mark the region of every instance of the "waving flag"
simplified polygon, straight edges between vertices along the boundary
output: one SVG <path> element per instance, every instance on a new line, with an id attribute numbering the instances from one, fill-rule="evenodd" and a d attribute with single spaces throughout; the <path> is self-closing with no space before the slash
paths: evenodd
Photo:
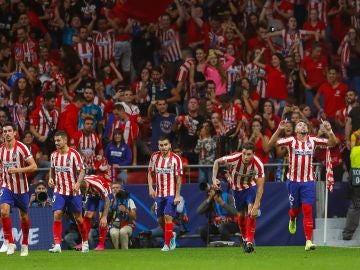
<path id="1" fill-rule="evenodd" d="M 327 187 L 330 192 L 333 192 L 334 178 L 333 174 L 332 161 L 331 163 L 330 149 L 328 146 L 326 149 L 326 179 Z"/>

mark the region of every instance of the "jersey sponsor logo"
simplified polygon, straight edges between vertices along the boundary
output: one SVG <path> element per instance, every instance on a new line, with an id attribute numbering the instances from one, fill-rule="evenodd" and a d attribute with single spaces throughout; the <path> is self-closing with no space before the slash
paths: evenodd
<path id="1" fill-rule="evenodd" d="M 171 169 L 165 168 L 155 168 L 155 173 L 160 174 L 169 174 L 173 171 Z"/>
<path id="2" fill-rule="evenodd" d="M 238 172 L 236 172 L 237 175 L 245 177 L 255 176 L 256 175 L 256 171 L 254 170 L 248 170 L 246 174 Z"/>
<path id="3" fill-rule="evenodd" d="M 66 173 L 71 172 L 71 168 L 70 167 L 56 166 L 55 167 L 55 172 L 58 173 Z"/>
<path id="4" fill-rule="evenodd" d="M 17 161 L 3 161 L 3 167 L 10 168 L 8 167 L 13 167 L 17 166 Z"/>
<path id="5" fill-rule="evenodd" d="M 110 154 L 111 156 L 118 157 L 122 157 L 122 152 L 116 151 L 111 151 Z"/>
<path id="6" fill-rule="evenodd" d="M 311 150 L 296 150 L 294 151 L 295 155 L 312 155 L 313 153 L 313 151 Z"/>

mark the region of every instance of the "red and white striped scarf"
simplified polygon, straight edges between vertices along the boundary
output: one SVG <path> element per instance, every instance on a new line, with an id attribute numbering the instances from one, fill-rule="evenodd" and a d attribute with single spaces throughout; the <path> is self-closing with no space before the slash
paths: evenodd
<path id="1" fill-rule="evenodd" d="M 334 178 L 333 174 L 332 161 L 331 163 L 330 149 L 328 146 L 326 149 L 326 179 L 327 187 L 330 192 L 333 192 Z"/>

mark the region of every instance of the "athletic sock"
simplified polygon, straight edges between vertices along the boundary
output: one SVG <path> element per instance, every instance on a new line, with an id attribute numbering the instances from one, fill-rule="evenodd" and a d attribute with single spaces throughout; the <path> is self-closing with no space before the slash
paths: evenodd
<path id="1" fill-rule="evenodd" d="M 82 242 L 88 241 L 88 234 L 86 234 L 86 229 L 84 225 L 84 222 L 80 222 L 82 223 L 77 223 L 77 225 L 79 232 L 81 236 Z"/>
<path id="2" fill-rule="evenodd" d="M 239 216 L 238 220 L 238 224 L 239 230 L 243 239 L 246 239 L 247 235 L 246 234 L 246 217 L 242 216 Z"/>
<path id="3" fill-rule="evenodd" d="M 247 242 L 253 243 L 254 239 L 256 224 L 256 218 L 253 218 L 249 216 L 247 217 L 246 234 L 247 238 Z"/>
<path id="4" fill-rule="evenodd" d="M 100 245 L 104 246 L 106 238 L 107 230 L 107 226 L 103 227 L 99 226 L 99 240 L 98 245 Z"/>
<path id="5" fill-rule="evenodd" d="M 308 240 L 312 240 L 313 226 L 312 207 L 311 205 L 307 204 L 302 204 L 303 217 L 303 221 L 304 233 L 307 241 Z"/>
<path id="6" fill-rule="evenodd" d="M 53 224 L 53 230 L 54 244 L 61 244 L 62 238 L 62 221 L 54 221 Z"/>
<path id="7" fill-rule="evenodd" d="M 23 237 L 22 242 L 23 245 L 28 245 L 28 239 L 30 227 L 30 221 L 29 219 L 25 222 L 21 222 L 21 228 Z"/>
<path id="8" fill-rule="evenodd" d="M 298 208 L 290 208 L 289 211 L 289 215 L 291 220 L 293 220 L 298 216 L 299 212 L 300 209 Z"/>
<path id="9" fill-rule="evenodd" d="M 164 235 L 165 245 L 169 246 L 170 245 L 170 241 L 173 236 L 173 229 L 174 225 L 171 221 L 171 223 L 165 223 L 165 230 Z"/>
<path id="10" fill-rule="evenodd" d="M 9 217 L 5 217 L 7 218 L 2 218 L 2 224 L 3 228 L 4 238 L 5 239 L 9 241 L 9 243 L 14 244 L 14 241 L 12 233 L 12 225 L 11 218 Z"/>
<path id="11" fill-rule="evenodd" d="M 90 231 L 91 225 L 91 219 L 85 216 L 83 219 L 83 226 L 85 231 L 85 235 L 87 235 L 88 236 Z"/>

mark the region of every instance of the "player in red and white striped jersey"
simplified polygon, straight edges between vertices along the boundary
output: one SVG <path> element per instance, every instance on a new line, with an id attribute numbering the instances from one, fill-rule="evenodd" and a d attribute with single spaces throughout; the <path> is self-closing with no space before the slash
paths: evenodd
<path id="1" fill-rule="evenodd" d="M 148 170 L 148 181 L 149 193 L 152 198 L 154 198 L 157 204 L 157 216 L 159 225 L 164 229 L 164 236 L 165 244 L 161 251 L 167 251 L 175 249 L 176 245 L 175 238 L 176 240 L 176 235 L 173 231 L 174 226 L 173 219 L 176 213 L 176 205 L 179 204 L 180 200 L 181 178 L 183 173 L 183 165 L 180 157 L 171 151 L 171 144 L 169 139 L 165 137 L 160 137 L 158 141 L 158 147 L 160 151 L 153 153 L 150 159 Z M 156 192 L 153 188 L 153 182 L 154 178 L 156 183 Z"/>
<path id="2" fill-rule="evenodd" d="M 30 225 L 29 217 L 27 212 L 29 203 L 29 190 L 26 173 L 34 172 L 37 168 L 35 161 L 28 148 L 22 143 L 15 139 L 16 129 L 11 123 L 5 123 L 2 128 L 5 141 L 5 143 L 0 146 L 0 164 L 2 181 L 2 185 L 0 191 L 0 207 L 1 219 L 4 235 L 4 244 L 1 251 L 11 255 L 15 252 L 16 247 L 12 233 L 12 224 L 10 216 L 11 207 L 15 207 L 19 208 L 20 219 L 23 238 L 21 248 L 21 256 L 28 256 L 28 240 Z"/>
<path id="3" fill-rule="evenodd" d="M 100 175 L 87 175 L 81 183 L 80 189 L 82 194 L 86 196 L 86 200 L 84 218 L 84 224 L 86 232 L 86 235 L 88 235 L 91 228 L 91 223 L 92 219 L 96 216 L 97 212 L 101 212 L 99 226 L 99 241 L 98 245 L 95 249 L 96 251 L 100 251 L 104 250 L 104 243 L 106 238 L 107 228 L 107 218 L 109 210 L 110 204 L 109 194 L 111 193 L 110 184 L 109 186 L 110 180 Z M 105 170 L 109 170 L 109 166 L 105 166 Z"/>
<path id="4" fill-rule="evenodd" d="M 94 164 L 96 160 L 96 155 L 100 155 L 103 156 L 103 150 L 101 141 L 98 136 L 94 131 L 94 129 L 93 125 L 94 121 L 93 119 L 89 117 L 84 119 L 84 125 L 81 136 L 78 142 L 78 148 L 82 156 L 84 163 L 86 169 L 94 170 Z"/>
<path id="5" fill-rule="evenodd" d="M 238 224 L 244 243 L 244 251 L 250 253 L 254 251 L 253 245 L 256 225 L 256 216 L 257 218 L 264 187 L 264 166 L 260 159 L 254 155 L 255 147 L 253 143 L 245 143 L 242 152 L 238 152 L 218 158 L 214 163 L 213 168 L 213 185 L 216 189 L 220 181 L 216 178 L 220 164 L 228 164 L 230 168 L 227 174 L 227 179 L 231 184 L 234 194 L 236 207 L 239 213 Z"/>
<path id="6" fill-rule="evenodd" d="M 61 253 L 62 227 L 62 220 L 63 214 L 66 209 L 72 213 L 76 222 L 82 239 L 82 252 L 89 252 L 88 237 L 83 223 L 82 212 L 82 198 L 79 190 L 81 181 L 84 179 L 85 171 L 81 155 L 74 149 L 69 147 L 67 143 L 68 139 L 67 134 L 63 131 L 57 131 L 54 137 L 54 140 L 57 150 L 52 153 L 50 158 L 51 166 L 49 180 L 49 186 L 54 188 L 53 204 L 54 220 L 53 228 L 54 240 L 54 247 L 48 250 L 52 253 Z"/>
<path id="7" fill-rule="evenodd" d="M 275 145 L 285 147 L 288 153 L 289 159 L 289 167 L 287 175 L 287 186 L 289 197 L 290 207 L 289 214 L 290 218 L 289 225 L 289 232 L 293 235 L 296 231 L 296 218 L 300 211 L 300 206 L 301 206 L 304 218 L 303 219 L 303 223 L 306 240 L 305 250 L 312 250 L 316 248 L 312 241 L 313 220 L 312 217 L 312 206 L 315 202 L 315 176 L 313 166 L 313 156 L 316 148 L 323 146 L 335 146 L 337 140 L 332 130 L 329 122 L 323 122 L 324 126 L 328 133 L 330 139 L 317 137 L 318 136 L 309 135 L 309 128 L 307 123 L 303 121 L 299 121 L 295 127 L 295 136 L 291 136 L 279 139 L 279 135 L 285 128 L 286 120 L 280 121 L 280 123 L 276 131 L 271 138 L 269 142 L 269 148 Z"/>

